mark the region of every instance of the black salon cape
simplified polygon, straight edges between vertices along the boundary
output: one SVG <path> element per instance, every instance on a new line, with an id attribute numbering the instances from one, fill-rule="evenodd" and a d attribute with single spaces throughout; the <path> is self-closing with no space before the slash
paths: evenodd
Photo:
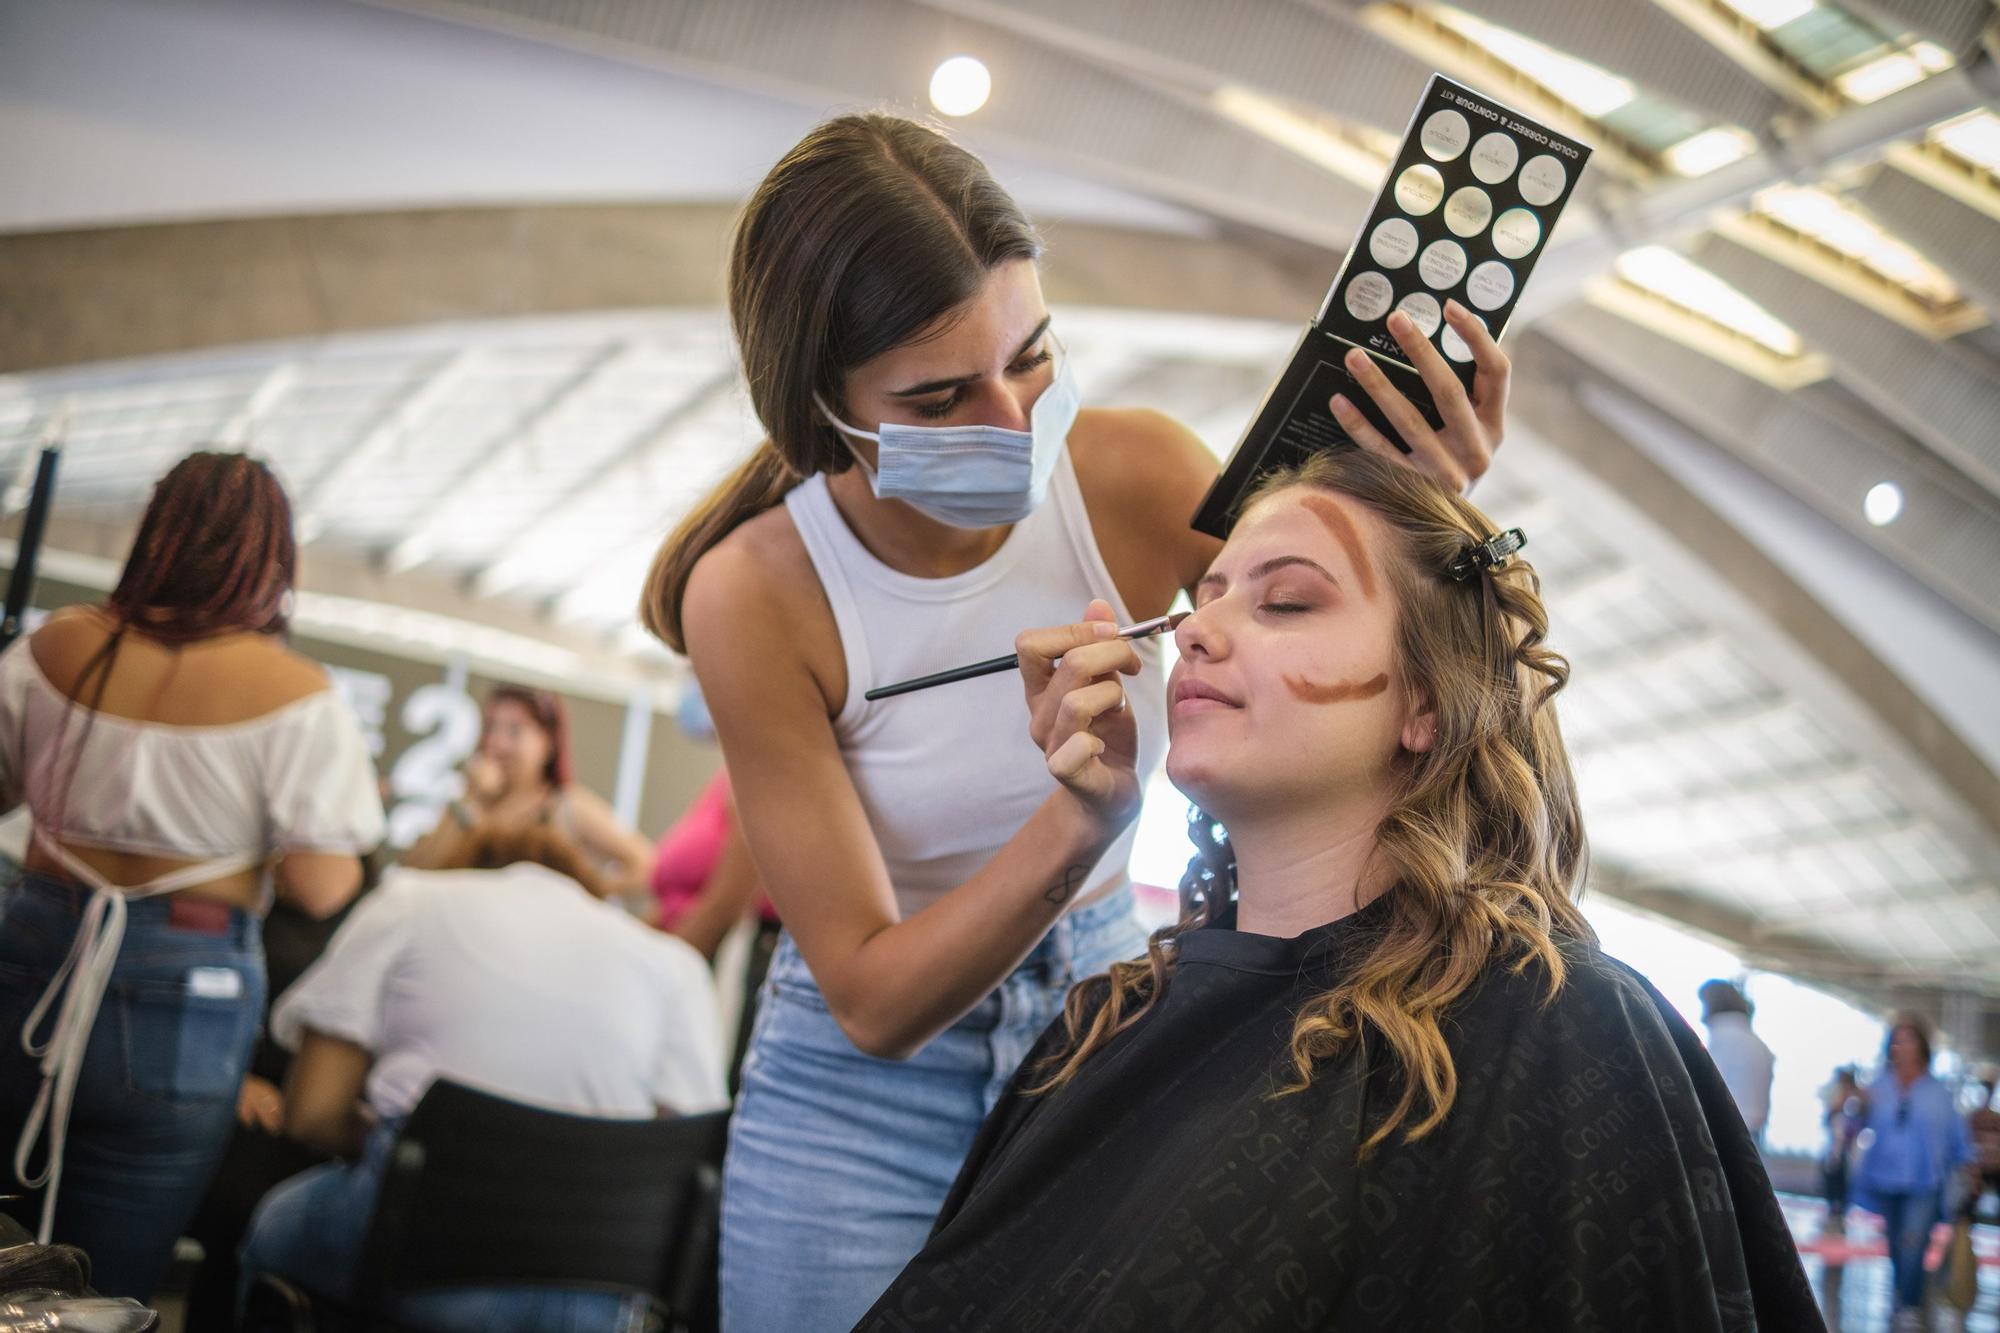
<path id="1" fill-rule="evenodd" d="M 1358 1165 L 1356 1148 L 1401 1087 L 1380 1043 L 1322 1067 L 1306 1093 L 1274 1099 L 1299 1001 L 1326 988 L 1382 925 L 1381 900 L 1360 913 L 1291 940 L 1235 932 L 1228 920 L 1184 937 L 1163 1005 L 1088 1060 L 1074 1083 L 1049 1096 L 1022 1095 L 1032 1057 L 983 1126 L 927 1244 L 856 1329 L 924 1333 L 1310 1329 L 1476 1331 L 1822 1330 L 1824 1326 L 1757 1150 L 1701 1042 L 1656 990 L 1626 966 L 1582 944 L 1564 943 L 1568 980 L 1550 1007 L 1539 1007 L 1547 972 L 1537 963 L 1518 976 L 1496 962 L 1444 1023 L 1460 1086 L 1448 1120 L 1414 1145 L 1394 1140 Z"/>

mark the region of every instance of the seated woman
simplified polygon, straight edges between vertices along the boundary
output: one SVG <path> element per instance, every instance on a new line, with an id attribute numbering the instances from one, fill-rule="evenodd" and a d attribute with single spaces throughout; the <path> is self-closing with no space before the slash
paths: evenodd
<path id="1" fill-rule="evenodd" d="M 432 869 L 462 863 L 462 847 L 476 827 L 515 829 L 545 824 L 575 846 L 594 875 L 608 882 L 607 894 L 638 908 L 646 901 L 654 848 L 636 831 L 623 822 L 604 799 L 574 778 L 567 705 L 552 691 L 502 683 L 489 690 L 483 708 L 479 745 L 463 765 L 464 795 L 449 804 L 432 830 L 400 856 L 400 865 L 416 869 Z"/>
<path id="2" fill-rule="evenodd" d="M 1573 900 L 1585 857 L 1576 793 L 1551 702 L 1569 668 L 1542 643 L 1547 622 L 1529 566 L 1488 559 L 1491 525 L 1475 508 L 1412 471 L 1365 453 L 1323 455 L 1262 487 L 1197 591 L 1170 686 L 1170 777 L 1197 805 L 1183 919 L 1155 935 L 1146 957 L 1081 983 L 982 1128 L 928 1244 L 858 1327 L 867 1329 L 1182 1328 L 1804 1330 L 1823 1326 L 1751 1136 L 1696 1036 L 1644 979 L 1599 951 Z M 1101 809 L 1137 805 L 1130 717 L 1116 676 L 1091 680 L 1042 651 L 1068 631 L 1023 635 L 1024 674 L 1051 773 Z"/>
<path id="3" fill-rule="evenodd" d="M 602 889 L 571 846 L 545 825 L 477 829 L 459 844 L 458 868 L 441 872 L 391 870 L 335 936 L 327 951 L 279 1001 L 271 1018 L 274 1039 L 298 1049 L 285 1088 L 284 1128 L 308 1146 L 346 1158 L 296 1175 L 267 1194 L 251 1223 L 241 1258 L 246 1283 L 271 1272 L 339 1302 L 348 1296 L 391 1144 L 432 1080 L 441 1076 L 520 1102 L 578 1114 L 628 1118 L 718 1110 L 726 1104 L 712 982 L 700 954 L 602 900 Z M 427 1328 L 493 1333 L 514 1329 L 625 1327 L 624 1298 L 611 1292 L 525 1287 L 429 1291 L 401 1300 L 397 1318 Z"/>

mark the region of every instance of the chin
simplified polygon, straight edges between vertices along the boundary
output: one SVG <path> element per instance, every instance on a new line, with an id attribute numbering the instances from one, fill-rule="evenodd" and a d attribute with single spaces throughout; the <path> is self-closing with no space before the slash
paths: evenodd
<path id="1" fill-rule="evenodd" d="M 1203 747 L 1177 742 L 1169 749 L 1164 768 L 1170 783 L 1191 801 L 1205 810 L 1214 813 L 1216 801 L 1227 802 L 1228 796 L 1239 785 L 1229 780 L 1229 765 L 1220 761 L 1221 756 L 1201 753 Z"/>

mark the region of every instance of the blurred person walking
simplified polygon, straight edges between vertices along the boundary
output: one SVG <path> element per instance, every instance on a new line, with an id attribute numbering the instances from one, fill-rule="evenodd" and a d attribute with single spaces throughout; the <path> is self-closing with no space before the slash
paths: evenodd
<path id="1" fill-rule="evenodd" d="M 1943 1214 L 1944 1193 L 1955 1172 L 1968 1167 L 1974 1158 L 1966 1122 L 1957 1111 L 1951 1090 L 1930 1074 L 1933 1051 L 1929 1024 L 1917 1014 L 1899 1015 L 1888 1028 L 1884 1071 L 1868 1089 L 1865 1129 L 1873 1136 L 1854 1170 L 1853 1201 L 1883 1216 L 1894 1282 L 1895 1330 L 1921 1328 L 1925 1291 L 1925 1253 L 1934 1227 Z"/>
<path id="2" fill-rule="evenodd" d="M 1987 1194 L 2000 1195 L 2000 1112 L 1993 1105 L 1996 1086 L 2000 1086 L 2000 1068 L 1988 1063 L 1979 1069 L 1975 1082 L 1980 1094 L 1978 1104 L 1967 1116 L 1967 1127 L 1974 1151 L 1975 1179 L 1973 1188 L 1968 1191 L 1964 1212 L 1965 1217 L 1976 1217 L 1979 1205 Z"/>
<path id="3" fill-rule="evenodd" d="M 1837 1068 L 1832 1083 L 1822 1090 L 1823 1122 L 1826 1132 L 1826 1142 L 1821 1162 L 1822 1187 L 1828 1210 L 1824 1231 L 1830 1233 L 1842 1233 L 1849 1196 L 1849 1179 L 1858 1138 L 1865 1119 L 1865 1102 L 1854 1067 L 1850 1065 Z"/>
<path id="4" fill-rule="evenodd" d="M 1708 1032 L 1708 1049 L 1751 1133 L 1761 1148 L 1768 1119 L 1775 1058 L 1767 1045 L 1753 1032 L 1751 1022 L 1753 1007 L 1737 986 L 1717 978 L 1703 983 L 1698 993 L 1702 1008 L 1702 1021 Z"/>
<path id="5" fill-rule="evenodd" d="M 0 810 L 27 804 L 35 826 L 24 868 L 0 896 L 0 1118 L 18 1183 L 40 1193 L 40 1234 L 85 1250 L 99 1292 L 147 1300 L 228 1144 L 267 989 L 260 920 L 276 893 L 315 917 L 338 911 L 361 883 L 360 855 L 380 841 L 385 823 L 365 740 L 321 668 L 284 645 L 296 560 L 289 502 L 271 471 L 246 455 L 204 452 L 183 459 L 156 485 L 117 585 L 102 605 L 65 610 L 0 656 Z"/>

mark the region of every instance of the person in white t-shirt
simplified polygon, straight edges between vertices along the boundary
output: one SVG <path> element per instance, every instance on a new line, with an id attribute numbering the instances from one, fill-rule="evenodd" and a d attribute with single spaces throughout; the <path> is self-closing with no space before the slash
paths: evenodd
<path id="1" fill-rule="evenodd" d="M 1761 1144 L 1768 1118 L 1775 1057 L 1767 1045 L 1751 1029 L 1751 1003 L 1733 983 L 1713 978 L 1697 991 L 1703 1008 L 1702 1020 L 1708 1032 L 1708 1049 L 1753 1137 Z"/>
<path id="2" fill-rule="evenodd" d="M 300 1141 L 345 1158 L 284 1182 L 261 1203 L 242 1249 L 244 1280 L 270 1272 L 337 1301 L 347 1297 L 390 1145 L 432 1080 L 442 1077 L 530 1105 L 577 1114 L 622 1118 L 707 1112 L 727 1105 L 711 976 L 700 953 L 603 901 L 603 888 L 558 831 L 537 826 L 479 829 L 462 847 L 460 869 L 391 871 L 336 935 L 325 953 L 276 1004 L 271 1020 L 274 1039 L 298 1050 L 287 1083 L 285 1130 Z M 622 1326 L 625 1298 L 605 1291 L 524 1288 L 444 1290 L 405 1300 L 396 1314 L 426 1327 L 482 1330 Z"/>

